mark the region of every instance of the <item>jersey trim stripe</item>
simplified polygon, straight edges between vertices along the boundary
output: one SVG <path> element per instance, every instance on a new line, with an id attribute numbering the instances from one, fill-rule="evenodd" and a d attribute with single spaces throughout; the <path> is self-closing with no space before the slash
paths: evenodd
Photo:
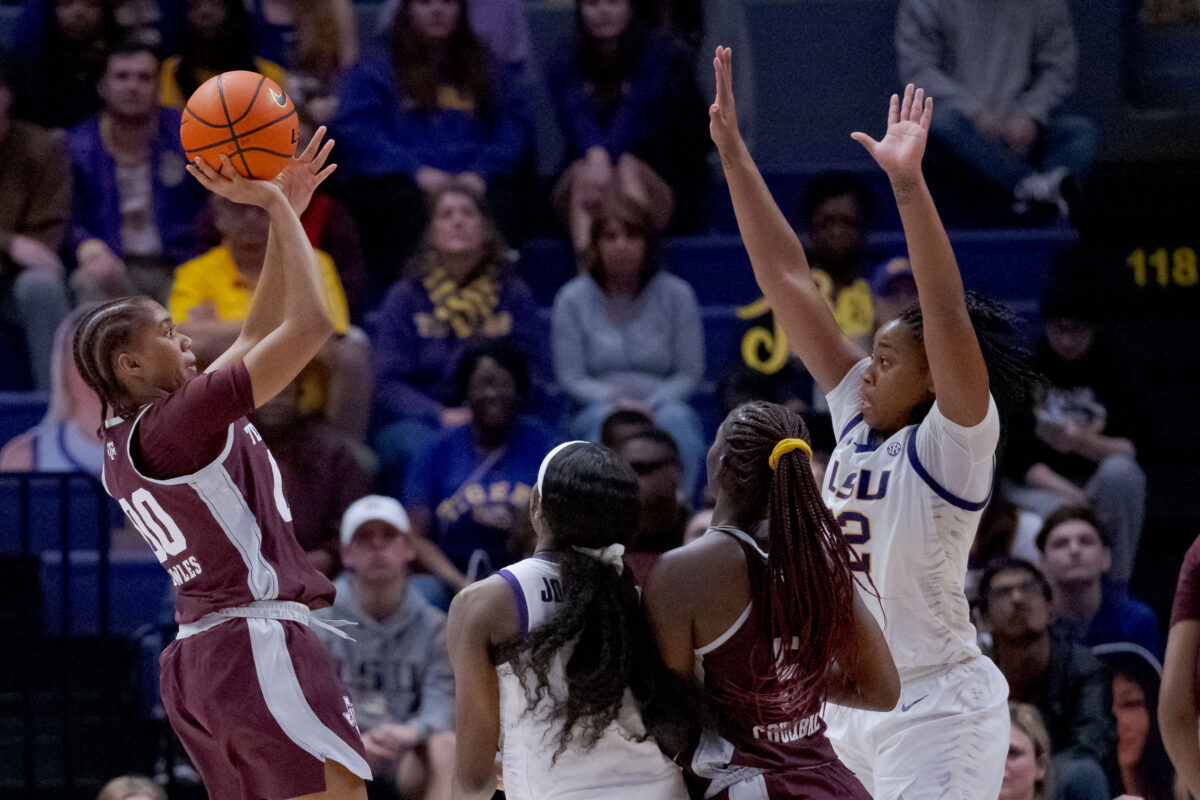
<path id="1" fill-rule="evenodd" d="M 508 584 L 516 600 L 519 618 L 520 641 L 522 645 L 526 645 L 529 628 L 529 612 L 524 592 L 517 577 L 507 569 L 501 569 L 498 574 L 502 576 Z"/>
<path id="2" fill-rule="evenodd" d="M 224 468 L 220 468 L 218 481 L 213 481 L 205 489 L 193 482 L 192 487 L 208 508 L 213 518 L 239 553 L 247 569 L 247 583 L 255 600 L 273 600 L 279 596 L 279 582 L 277 574 L 262 552 L 263 534 L 253 513 L 232 478 Z M 221 512 L 231 512 L 237 515 L 232 518 L 228 518 Z"/>
<path id="3" fill-rule="evenodd" d="M 178 485 L 190 483 L 194 477 L 202 474 L 215 466 L 222 464 L 232 450 L 235 432 L 233 423 L 229 424 L 226 443 L 221 453 L 211 462 L 195 472 L 190 474 L 162 480 L 152 478 L 141 472 L 132 456 L 131 449 L 132 443 L 137 434 L 137 426 L 141 418 L 152 406 L 147 404 L 141 411 L 132 423 L 133 427 L 126 441 L 126 455 L 133 471 L 142 479 L 150 483 L 160 485 Z"/>
<path id="4" fill-rule="evenodd" d="M 952 493 L 937 482 L 920 463 L 916 448 L 916 433 L 915 429 L 908 439 L 906 450 L 908 458 L 918 476 L 941 498 L 952 505 L 966 511 L 979 511 L 986 507 L 991 497 L 991 489 L 982 501 L 975 503 L 967 500 Z M 994 456 L 993 458 L 993 472 L 994 470 Z"/>
<path id="5" fill-rule="evenodd" d="M 276 619 L 246 619 L 251 643 L 258 683 L 269 712 L 286 735 L 299 747 L 320 760 L 332 759 L 362 779 L 371 781 L 372 775 L 367 762 L 336 733 L 328 728 L 311 708 L 299 683 L 286 643 L 286 636 L 282 623 Z"/>
<path id="6" fill-rule="evenodd" d="M 856 413 L 848 422 L 838 437 L 838 442 L 841 443 L 855 426 L 863 421 L 863 415 L 860 413 Z"/>
<path id="7" fill-rule="evenodd" d="M 723 633 L 711 642 L 699 648 L 694 648 L 693 652 L 697 656 L 702 656 L 712 652 L 727 642 L 742 626 L 748 618 L 751 612 L 753 605 L 753 601 L 751 601 L 733 624 Z"/>

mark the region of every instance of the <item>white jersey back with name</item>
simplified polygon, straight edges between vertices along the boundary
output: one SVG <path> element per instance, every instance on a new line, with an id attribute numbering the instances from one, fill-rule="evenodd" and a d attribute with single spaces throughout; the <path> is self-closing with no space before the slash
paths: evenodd
<path id="1" fill-rule="evenodd" d="M 513 669 L 513 661 L 498 665 L 500 697 L 501 742 L 505 795 L 512 800 L 544 800 L 574 798 L 581 800 L 625 800 L 630 797 L 648 800 L 686 800 L 688 795 L 679 768 L 663 754 L 653 740 L 635 741 L 645 730 L 630 691 L 626 690 L 624 707 L 593 748 L 583 753 L 574 742 L 552 763 L 562 725 L 562 719 L 545 720 L 548 697 L 530 708 L 529 698 Z M 558 563 L 536 555 L 498 571 L 509 584 L 518 606 L 522 638 L 552 617 L 561 606 L 564 598 Z M 549 673 L 549 692 L 556 697 L 566 696 L 565 666 L 572 650 L 568 646 L 558 655 Z M 537 679 L 530 670 L 524 678 L 531 691 L 536 685 Z"/>
<path id="2" fill-rule="evenodd" d="M 963 588 L 969 552 L 983 511 L 990 496 L 999 426 L 995 402 L 990 398 L 986 419 L 968 429 L 943 417 L 936 403 L 919 425 L 909 425 L 880 442 L 859 413 L 863 373 L 871 360 L 865 359 L 856 364 L 827 396 L 837 440 L 826 474 L 823 496 L 882 597 L 882 615 L 878 604 L 867 602 L 883 630 L 902 678 L 909 678 L 980 655 Z"/>

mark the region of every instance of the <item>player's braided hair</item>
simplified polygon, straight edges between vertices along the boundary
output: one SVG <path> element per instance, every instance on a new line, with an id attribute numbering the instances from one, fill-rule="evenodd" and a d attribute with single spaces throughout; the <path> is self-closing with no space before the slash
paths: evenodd
<path id="1" fill-rule="evenodd" d="M 811 439 L 802 418 L 781 405 L 756 400 L 733 410 L 723 423 L 726 447 L 723 460 L 721 484 L 737 508 L 762 513 L 769 524 L 768 577 L 752 601 L 767 611 L 775 674 L 760 676 L 766 689 L 753 693 L 734 687 L 714 687 L 736 702 L 753 702 L 764 718 L 782 721 L 813 713 L 819 699 L 824 697 L 829 670 L 835 659 L 851 669 L 856 656 L 852 570 L 860 563 L 857 555 L 844 539 L 839 526 L 822 499 L 811 469 L 810 456 L 801 448 L 782 455 L 773 471 L 769 462 L 774 447 L 784 438 Z"/>
<path id="2" fill-rule="evenodd" d="M 554 536 L 564 598 L 559 613 L 530 633 L 525 650 L 512 663 L 531 706 L 549 697 L 546 720 L 562 719 L 554 760 L 570 747 L 586 751 L 595 746 L 622 709 L 626 690 L 631 690 L 642 716 L 646 731 L 669 756 L 681 751 L 696 730 L 693 721 L 699 719 L 702 706 L 661 660 L 653 634 L 644 616 L 632 575 L 572 548 L 595 549 L 623 542 L 636 528 L 640 506 L 636 474 L 614 452 L 598 445 L 580 444 L 562 452 L 549 465 L 542 484 L 541 506 Z M 564 697 L 550 691 L 550 674 L 562 649 L 571 647 L 565 670 L 568 689 Z M 500 653 L 517 651 L 520 643 L 513 641 L 496 648 Z M 533 686 L 526 683 L 529 671 L 537 681 Z"/>
<path id="3" fill-rule="evenodd" d="M 1007 420 L 1013 411 L 1031 402 L 1034 389 L 1041 381 L 1041 377 L 1030 366 L 1029 353 L 1015 344 L 1019 318 L 1006 306 L 971 292 L 966 292 L 966 305 L 988 372 L 991 393 L 995 399 L 1001 420 Z M 916 340 L 923 343 L 923 314 L 919 304 L 912 304 L 899 316 L 899 322 L 906 327 Z"/>
<path id="4" fill-rule="evenodd" d="M 136 406 L 117 378 L 113 358 L 120 349 L 130 345 L 140 329 L 151 317 L 148 297 L 130 296 L 100 304 L 83 315 L 76 328 L 73 343 L 73 355 L 78 372 L 85 382 L 101 399 L 101 431 L 110 406 L 119 417 L 130 418 L 136 410 Z"/>

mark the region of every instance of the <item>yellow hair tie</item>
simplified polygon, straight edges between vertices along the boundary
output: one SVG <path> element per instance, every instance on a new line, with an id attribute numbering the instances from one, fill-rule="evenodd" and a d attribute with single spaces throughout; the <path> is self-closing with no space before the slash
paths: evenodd
<path id="1" fill-rule="evenodd" d="M 808 443 L 801 439 L 797 438 L 786 438 L 779 441 L 774 448 L 769 458 L 768 462 L 771 469 L 775 470 L 781 457 L 787 453 L 798 449 L 802 450 L 811 458 L 812 453 L 811 448 Z"/>

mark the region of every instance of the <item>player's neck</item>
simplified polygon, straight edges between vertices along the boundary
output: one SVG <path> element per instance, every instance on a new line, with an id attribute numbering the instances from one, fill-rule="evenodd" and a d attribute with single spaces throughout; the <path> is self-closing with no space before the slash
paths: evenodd
<path id="1" fill-rule="evenodd" d="M 1103 594 L 1101 580 L 1083 582 L 1067 582 L 1055 585 L 1053 590 L 1055 614 L 1057 618 L 1073 624 L 1084 624 L 1093 619 L 1098 611 L 1102 601 Z"/>
<path id="2" fill-rule="evenodd" d="M 752 532 L 763 518 L 762 509 L 757 509 L 752 511 L 735 508 L 728 500 L 726 496 L 722 494 L 718 498 L 713 510 L 710 526 L 721 526 L 732 527 L 747 533 Z"/>

